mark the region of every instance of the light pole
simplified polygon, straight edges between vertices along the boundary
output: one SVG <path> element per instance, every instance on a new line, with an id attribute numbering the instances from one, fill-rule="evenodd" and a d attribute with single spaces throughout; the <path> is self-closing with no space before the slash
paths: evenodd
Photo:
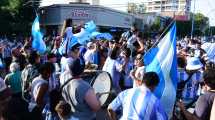
<path id="1" fill-rule="evenodd" d="M 194 19 L 195 15 L 195 8 L 196 0 L 194 0 L 194 8 L 192 18 L 192 23 L 191 34 L 191 38 L 193 38 L 194 25 L 194 21 L 195 17 Z"/>
<path id="2" fill-rule="evenodd" d="M 211 36 L 211 28 L 210 24 L 211 20 L 214 20 L 211 18 L 209 18 L 209 31 L 208 35 Z M 213 13 L 214 10 L 215 12 L 215 8 L 212 9 L 205 15 L 208 16 L 212 13 Z"/>

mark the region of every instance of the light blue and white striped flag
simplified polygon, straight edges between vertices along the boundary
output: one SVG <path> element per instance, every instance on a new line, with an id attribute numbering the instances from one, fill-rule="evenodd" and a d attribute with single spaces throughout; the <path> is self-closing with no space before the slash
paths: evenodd
<path id="1" fill-rule="evenodd" d="M 169 119 L 171 117 L 174 105 L 176 99 L 177 81 L 177 65 L 176 46 L 176 27 L 175 22 L 172 27 L 169 31 L 160 41 L 155 48 L 152 48 L 149 52 L 148 51 L 144 57 L 144 61 L 147 61 L 146 70 L 146 72 L 152 71 L 157 73 L 159 75 L 160 81 L 160 82 L 154 93 L 160 99 L 161 103 L 165 110 L 168 115 Z"/>
<path id="2" fill-rule="evenodd" d="M 43 40 L 43 35 L 40 31 L 39 16 L 37 15 L 32 25 L 32 33 L 33 39 L 32 44 L 32 48 L 36 50 L 40 53 L 43 54 L 46 50 L 46 45 L 44 41 Z"/>

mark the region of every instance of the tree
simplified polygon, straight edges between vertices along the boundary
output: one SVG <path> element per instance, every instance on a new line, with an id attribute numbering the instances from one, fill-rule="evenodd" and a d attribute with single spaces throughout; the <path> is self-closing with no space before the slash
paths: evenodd
<path id="1" fill-rule="evenodd" d="M 9 35 L 13 34 L 20 35 L 26 35 L 30 33 L 31 28 L 31 24 L 34 18 L 35 14 L 32 6 L 26 5 L 24 5 L 25 3 L 29 1 L 30 0 L 1 0 L 0 5 L 0 35 Z"/>
<path id="2" fill-rule="evenodd" d="M 210 26 L 212 27 L 208 27 L 205 32 L 206 37 L 207 36 L 211 36 L 215 35 L 215 26 Z"/>
<path id="3" fill-rule="evenodd" d="M 137 8 L 137 12 L 140 14 L 142 14 L 146 12 L 146 8 L 144 4 L 145 3 L 142 3 L 138 5 Z"/>
<path id="4" fill-rule="evenodd" d="M 191 23 L 192 24 L 190 20 L 188 21 L 176 21 L 177 31 L 177 36 L 185 37 L 183 36 L 189 36 L 191 32 L 191 25 L 192 27 Z"/>
<path id="5" fill-rule="evenodd" d="M 127 8 L 128 13 L 136 13 L 137 4 L 133 3 L 128 3 L 128 10 Z"/>
<path id="6" fill-rule="evenodd" d="M 138 14 L 142 14 L 145 13 L 146 9 L 145 5 L 144 4 L 144 3 L 139 4 L 133 3 L 128 3 L 128 10 L 127 8 L 128 13 Z"/>
<path id="7" fill-rule="evenodd" d="M 207 29 L 208 29 L 209 25 L 208 18 L 204 16 L 204 15 L 200 13 L 196 13 L 194 16 L 194 33 L 193 31 L 195 37 L 196 36 L 200 36 L 205 34 Z M 189 21 L 176 21 L 177 29 L 177 35 L 178 35 L 182 37 L 187 36 L 189 36 L 191 32 L 192 22 L 192 17 L 191 18 Z M 191 15 L 190 16 L 193 16 L 191 12 Z"/>
<path id="8" fill-rule="evenodd" d="M 160 32 L 161 30 L 161 21 L 159 17 L 156 17 L 156 18 L 154 22 L 151 27 L 150 27 L 152 32 Z"/>
<path id="9" fill-rule="evenodd" d="M 208 27 L 209 27 L 209 21 L 208 17 L 206 17 L 202 14 L 201 13 L 197 13 L 196 15 L 195 13 L 195 25 L 194 34 L 197 35 L 203 35 Z"/>

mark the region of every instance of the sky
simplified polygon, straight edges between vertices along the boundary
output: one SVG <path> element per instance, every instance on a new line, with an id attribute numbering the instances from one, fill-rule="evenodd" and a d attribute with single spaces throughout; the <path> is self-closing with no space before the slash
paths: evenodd
<path id="1" fill-rule="evenodd" d="M 209 17 L 209 21 L 211 26 L 215 26 L 215 6 L 214 2 L 215 0 L 196 0 L 196 6 L 195 6 L 196 8 L 195 13 L 202 13 L 206 16 Z M 191 5 L 192 9 L 190 10 L 194 11 L 194 0 L 192 3 L 192 7 Z"/>
<path id="2" fill-rule="evenodd" d="M 197 13 L 202 13 L 206 16 L 209 17 L 209 21 L 211 26 L 215 26 L 215 6 L 214 2 L 215 0 L 196 0 L 195 8 L 196 8 L 194 11 L 194 2 L 195 0 L 192 0 L 191 9 L 191 11 L 196 13 L 199 12 Z M 138 3 L 146 1 L 147 0 L 100 0 L 100 4 L 107 7 L 111 7 L 111 8 L 123 11 L 126 11 L 127 7 L 128 6 L 126 6 L 128 2 L 133 2 Z M 42 5 L 47 5 L 61 3 L 67 3 L 71 0 L 42 0 Z M 88 0 L 90 1 L 92 0 Z"/>

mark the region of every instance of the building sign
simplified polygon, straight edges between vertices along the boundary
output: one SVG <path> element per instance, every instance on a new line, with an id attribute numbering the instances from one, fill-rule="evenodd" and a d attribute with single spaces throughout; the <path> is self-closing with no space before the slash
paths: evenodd
<path id="1" fill-rule="evenodd" d="M 187 15 L 175 15 L 175 20 L 182 21 L 189 21 L 189 16 Z"/>
<path id="2" fill-rule="evenodd" d="M 71 14 L 72 14 L 72 18 L 89 18 L 90 16 L 88 11 L 84 10 L 73 10 Z"/>

